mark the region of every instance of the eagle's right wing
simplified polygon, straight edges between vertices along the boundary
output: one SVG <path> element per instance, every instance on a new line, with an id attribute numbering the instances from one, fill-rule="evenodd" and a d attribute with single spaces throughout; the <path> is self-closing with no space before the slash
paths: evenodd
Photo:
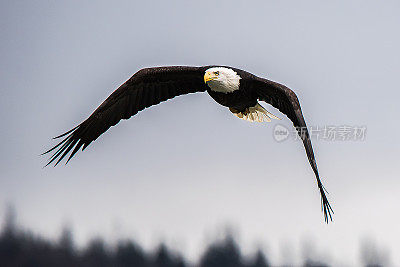
<path id="1" fill-rule="evenodd" d="M 80 148 L 84 149 L 112 126 L 116 125 L 121 119 L 128 119 L 142 110 L 146 108 L 177 96 L 190 93 L 203 92 L 207 89 L 203 79 L 204 73 L 204 67 L 198 67 L 173 66 L 175 67 L 166 67 L 146 68 L 139 71 L 117 89 L 92 113 L 88 119 L 69 131 L 54 138 L 59 138 L 64 137 L 64 139 L 55 146 L 43 154 L 54 152 L 46 166 L 55 161 L 55 166 L 72 150 L 67 162 L 75 155 Z"/>

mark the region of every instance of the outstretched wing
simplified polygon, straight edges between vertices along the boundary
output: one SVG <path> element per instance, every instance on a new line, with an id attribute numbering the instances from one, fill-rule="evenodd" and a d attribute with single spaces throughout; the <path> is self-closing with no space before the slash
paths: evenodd
<path id="1" fill-rule="evenodd" d="M 254 76 L 249 83 L 253 88 L 255 93 L 259 99 L 268 103 L 277 108 L 291 120 L 303 142 L 309 162 L 316 176 L 318 186 L 321 196 L 322 207 L 324 214 L 325 220 L 327 223 L 329 218 L 332 222 L 333 209 L 331 207 L 326 196 L 324 188 L 320 179 L 310 137 L 301 109 L 300 104 L 296 95 L 292 90 L 285 86 L 275 82 Z"/>
<path id="2" fill-rule="evenodd" d="M 43 154 L 54 152 L 46 166 L 55 161 L 55 166 L 72 150 L 67 162 L 75 155 L 80 148 L 84 149 L 112 126 L 116 125 L 121 119 L 128 119 L 140 111 L 146 108 L 177 96 L 185 94 L 206 91 L 206 86 L 203 80 L 204 71 L 202 67 L 189 67 L 177 66 L 175 67 L 159 67 L 142 69 L 136 73 L 116 90 L 92 113 L 88 119 L 69 131 L 55 138 L 59 138 L 64 137 L 64 139 L 55 146 Z"/>

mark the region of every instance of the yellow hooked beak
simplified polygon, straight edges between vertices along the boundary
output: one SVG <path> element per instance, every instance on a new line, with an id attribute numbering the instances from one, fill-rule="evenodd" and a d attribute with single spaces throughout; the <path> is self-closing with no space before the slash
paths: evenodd
<path id="1" fill-rule="evenodd" d="M 204 82 L 207 83 L 207 82 L 212 80 L 217 79 L 217 76 L 215 75 L 211 72 L 206 72 L 204 76 Z"/>

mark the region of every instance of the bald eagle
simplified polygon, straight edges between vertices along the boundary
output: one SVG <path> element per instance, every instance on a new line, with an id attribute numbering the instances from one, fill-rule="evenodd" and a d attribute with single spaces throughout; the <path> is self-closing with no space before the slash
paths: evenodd
<path id="1" fill-rule="evenodd" d="M 116 125 L 121 119 L 127 119 L 144 109 L 180 95 L 206 91 L 218 103 L 229 108 L 234 115 L 244 120 L 263 122 L 278 118 L 260 105 L 258 101 L 263 101 L 277 108 L 291 120 L 296 128 L 303 142 L 309 162 L 315 174 L 321 198 L 321 203 L 325 221 L 332 220 L 333 211 L 326 196 L 324 187 L 320 179 L 310 138 L 297 96 L 294 92 L 284 85 L 256 76 L 250 73 L 236 68 L 219 66 L 192 67 L 188 66 L 171 66 L 167 67 L 142 68 L 117 89 L 84 121 L 64 134 L 55 137 L 55 139 L 64 137 L 59 143 L 43 154 L 54 151 L 46 166 L 54 162 L 56 166 L 71 151 L 66 163 L 75 155 L 80 148 L 84 149 L 112 126 Z"/>

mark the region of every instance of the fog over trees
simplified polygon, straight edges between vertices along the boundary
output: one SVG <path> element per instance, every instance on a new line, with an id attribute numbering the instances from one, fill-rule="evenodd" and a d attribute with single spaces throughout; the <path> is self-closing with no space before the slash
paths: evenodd
<path id="1" fill-rule="evenodd" d="M 260 249 L 250 257 L 244 257 L 236 241 L 231 235 L 227 235 L 223 240 L 215 241 L 204 250 L 197 262 L 188 262 L 183 255 L 169 249 L 165 244 L 161 244 L 153 251 L 146 251 L 133 240 L 121 240 L 113 247 L 100 238 L 92 239 L 84 248 L 78 249 L 74 243 L 72 231 L 66 227 L 62 230 L 58 241 L 55 242 L 40 236 L 34 235 L 30 230 L 22 230 L 16 223 L 16 212 L 10 207 L 6 215 L 0 237 L 0 266 L 88 266 L 94 266 L 98 267 L 109 266 L 160 267 L 264 267 L 271 266 L 267 256 Z M 361 246 L 361 258 L 363 266 L 385 266 L 388 262 L 388 255 L 383 251 L 379 251 L 371 241 L 365 241 Z M 328 262 L 316 261 L 306 257 L 302 265 L 307 267 L 318 266 L 331 266 Z"/>

